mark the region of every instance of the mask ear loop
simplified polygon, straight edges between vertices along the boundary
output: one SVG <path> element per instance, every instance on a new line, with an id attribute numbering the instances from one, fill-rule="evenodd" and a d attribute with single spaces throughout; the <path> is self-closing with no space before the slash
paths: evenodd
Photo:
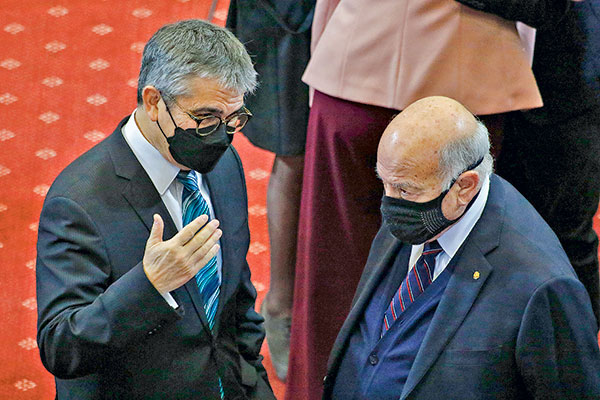
<path id="1" fill-rule="evenodd" d="M 161 132 L 166 139 L 168 139 L 168 138 L 162 129 L 162 126 L 161 128 L 159 121 L 158 123 L 158 118 L 156 122 Z"/>
<path id="2" fill-rule="evenodd" d="M 171 114 L 168 106 L 166 102 L 165 100 L 164 102 L 164 97 L 161 96 L 165 105 L 165 107 L 176 129 L 178 127 Z M 158 117 L 156 122 L 161 132 L 166 139 L 168 139 L 168 138 L 162 129 L 159 122 L 158 121 Z"/>
<path id="3" fill-rule="evenodd" d="M 461 175 L 466 172 L 474 169 L 480 165 L 483 161 L 485 157 L 481 157 L 481 158 L 467 167 L 461 172 L 459 173 L 457 177 L 452 180 L 450 184 L 448 189 L 441 193 L 444 194 L 444 195 L 448 193 L 450 189 L 456 182 Z"/>
<path id="4" fill-rule="evenodd" d="M 169 108 L 166 103 L 165 101 L 165 107 L 175 127 L 177 128 L 178 126 L 175 121 L 170 112 Z M 164 102 L 164 99 L 163 100 Z"/>
<path id="5" fill-rule="evenodd" d="M 446 190 L 444 196 L 448 193 L 450 189 L 458 179 L 462 173 L 472 170 L 479 166 L 483 161 L 485 157 L 481 157 L 479 160 L 474 163 L 470 165 L 457 176 L 452 182 L 449 189 Z M 471 200 L 468 204 L 464 211 L 462 215 L 464 215 L 471 207 L 474 203 L 475 201 L 478 197 L 479 191 Z M 457 219 L 452 222 L 457 221 L 457 220 L 462 217 L 458 217 Z M 441 203 L 440 201 L 440 205 L 441 207 Z"/>

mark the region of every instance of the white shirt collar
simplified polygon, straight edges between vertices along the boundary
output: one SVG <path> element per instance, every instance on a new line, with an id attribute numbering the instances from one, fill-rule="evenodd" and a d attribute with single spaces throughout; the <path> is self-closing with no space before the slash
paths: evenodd
<path id="1" fill-rule="evenodd" d="M 140 163 L 150 178 L 158 193 L 162 196 L 171 184 L 181 169 L 166 160 L 158 150 L 148 142 L 141 132 L 135 120 L 135 116 L 136 110 L 134 110 L 131 116 L 122 129 L 122 134 Z M 200 183 L 201 175 L 197 174 Z"/>
<path id="2" fill-rule="evenodd" d="M 489 176 L 486 176 L 479 193 L 476 199 L 472 205 L 462 217 L 437 239 L 438 242 L 446 254 L 452 259 L 473 228 L 482 214 L 487 201 L 489 190 Z"/>

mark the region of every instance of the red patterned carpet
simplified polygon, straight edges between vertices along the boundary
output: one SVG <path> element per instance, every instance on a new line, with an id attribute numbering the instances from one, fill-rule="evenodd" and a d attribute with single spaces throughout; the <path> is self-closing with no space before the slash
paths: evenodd
<path id="1" fill-rule="evenodd" d="M 2 274 L 0 281 L 0 399 L 54 399 L 54 379 L 41 365 L 36 344 L 35 251 L 37 222 L 45 194 L 56 175 L 71 161 L 113 131 L 122 117 L 132 112 L 136 103 L 136 79 L 144 43 L 162 24 L 182 19 L 208 17 L 211 0 L 137 0 L 133 1 L 101 0 L 90 2 L 68 0 L 50 1 L 45 0 L 27 1 L 3 0 L 0 12 L 0 263 Z M 250 221 L 252 241 L 248 257 L 260 303 L 268 285 L 269 252 L 266 225 L 266 187 L 273 156 L 252 146 L 242 135 L 233 142 L 242 155 L 248 182 Z M 220 0 L 212 21 L 223 26 L 229 0 Z M 284 385 L 277 381 L 264 347 L 266 365 L 277 395 L 282 399 Z"/>
<path id="2" fill-rule="evenodd" d="M 143 45 L 155 30 L 165 23 L 188 18 L 206 18 L 211 4 L 210 0 L 100 0 L 92 1 L 3 0 L 0 13 L 0 266 L 2 273 L 0 280 L 0 399 L 54 399 L 54 380 L 41 364 L 36 346 L 35 251 L 37 222 L 46 191 L 56 175 L 71 161 L 110 133 L 123 116 L 131 112 L 135 106 L 136 82 Z M 273 156 L 252 146 L 241 135 L 233 141 L 242 156 L 248 182 L 250 222 L 252 241 L 248 258 L 260 303 L 268 285 L 269 252 L 266 225 L 266 187 Z M 264 346 L 265 362 L 278 398 L 283 398 L 284 385 L 278 381 L 271 367 L 268 354 Z M 219 0 L 213 22 L 223 25 L 229 0 Z"/>

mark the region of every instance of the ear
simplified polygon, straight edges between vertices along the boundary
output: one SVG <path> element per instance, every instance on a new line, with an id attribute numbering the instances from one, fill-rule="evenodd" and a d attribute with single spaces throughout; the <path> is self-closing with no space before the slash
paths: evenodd
<path id="1" fill-rule="evenodd" d="M 143 108 L 146 113 L 151 121 L 155 122 L 158 120 L 159 108 L 159 103 L 161 99 L 160 92 L 154 86 L 148 85 L 143 88 L 142 93 L 143 104 Z"/>
<path id="2" fill-rule="evenodd" d="M 459 176 L 454 185 L 450 189 L 449 193 L 444 197 L 442 204 L 442 211 L 445 217 L 450 220 L 454 220 L 462 216 L 468 204 L 477 195 L 480 179 L 479 174 L 476 172 L 471 170 L 465 172 Z"/>
<path id="3" fill-rule="evenodd" d="M 479 173 L 475 171 L 471 170 L 465 172 L 458 177 L 455 187 L 457 199 L 457 205 L 466 207 L 469 203 L 475 196 L 478 192 L 478 188 L 480 180 Z"/>

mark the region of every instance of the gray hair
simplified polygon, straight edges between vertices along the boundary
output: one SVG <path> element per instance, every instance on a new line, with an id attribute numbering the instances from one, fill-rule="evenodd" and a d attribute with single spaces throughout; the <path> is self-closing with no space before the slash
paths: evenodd
<path id="1" fill-rule="evenodd" d="M 438 170 L 442 185 L 443 190 L 449 189 L 454 180 L 471 165 L 483 158 L 483 160 L 474 170 L 480 175 L 480 186 L 483 182 L 483 178 L 490 175 L 493 171 L 493 159 L 490 153 L 490 144 L 488 130 L 481 121 L 477 121 L 477 126 L 474 132 L 470 135 L 465 136 L 448 143 L 440 150 L 439 165 Z"/>
<path id="2" fill-rule="evenodd" d="M 254 90 L 256 86 L 256 72 L 253 67 L 251 60 L 243 45 L 232 33 L 225 29 L 201 20 L 186 20 L 163 26 L 150 38 L 144 49 L 138 82 L 137 97 L 138 106 L 143 103 L 142 94 L 143 88 L 148 85 L 154 86 L 168 99 L 183 95 L 189 94 L 187 80 L 194 77 L 216 79 L 223 87 L 241 94 L 245 94 Z"/>

